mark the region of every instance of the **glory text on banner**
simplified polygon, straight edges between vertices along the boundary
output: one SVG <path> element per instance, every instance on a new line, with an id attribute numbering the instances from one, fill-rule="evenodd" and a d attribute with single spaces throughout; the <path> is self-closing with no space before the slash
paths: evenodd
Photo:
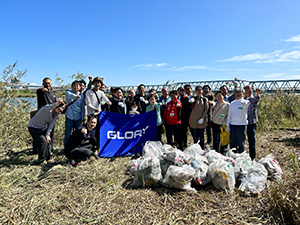
<path id="1" fill-rule="evenodd" d="M 99 157 L 110 157 L 127 156 L 135 153 L 142 152 L 144 144 L 148 141 L 156 141 L 156 128 L 157 124 L 156 117 L 156 113 L 154 110 L 147 113 L 143 113 L 139 115 L 130 115 L 113 113 L 102 111 L 99 116 L 100 128 L 100 142 Z"/>

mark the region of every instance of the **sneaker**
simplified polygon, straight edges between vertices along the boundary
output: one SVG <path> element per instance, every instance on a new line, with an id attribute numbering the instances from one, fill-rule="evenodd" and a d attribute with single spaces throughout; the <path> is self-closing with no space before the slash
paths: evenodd
<path id="1" fill-rule="evenodd" d="M 51 160 L 47 161 L 48 164 L 53 166 L 54 165 L 58 164 L 54 161 L 49 161 Z"/>
<path id="2" fill-rule="evenodd" d="M 41 162 L 38 164 L 42 167 L 51 167 L 52 166 L 50 163 L 49 165 L 47 161 L 42 161 L 44 162 Z"/>
<path id="3" fill-rule="evenodd" d="M 98 152 L 95 152 L 92 154 L 93 158 L 94 156 L 97 161 L 99 159 Z"/>

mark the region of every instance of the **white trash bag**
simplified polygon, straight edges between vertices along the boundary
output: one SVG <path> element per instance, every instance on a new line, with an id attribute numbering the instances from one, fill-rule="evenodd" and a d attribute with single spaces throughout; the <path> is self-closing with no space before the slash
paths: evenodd
<path id="1" fill-rule="evenodd" d="M 212 151 L 207 152 L 205 156 L 206 156 L 210 164 L 211 163 L 212 163 L 220 159 L 225 160 L 223 161 L 228 162 L 231 163 L 234 167 L 235 161 L 233 158 L 226 156 L 222 155 L 222 154 L 215 151 L 216 150 L 210 150 Z"/>
<path id="2" fill-rule="evenodd" d="M 174 165 L 179 166 L 181 166 L 185 164 L 190 164 L 194 159 L 194 158 L 186 154 L 180 150 L 176 149 L 175 150 L 167 152 L 168 153 L 163 154 L 163 156 L 162 156 L 165 160 L 170 162 Z"/>
<path id="3" fill-rule="evenodd" d="M 226 156 L 227 156 L 234 159 L 234 160 L 239 157 L 246 157 L 250 155 L 245 151 L 244 151 L 241 153 L 235 153 L 232 151 L 236 151 L 236 148 L 231 148 L 233 149 L 229 149 L 226 154 Z"/>
<path id="4" fill-rule="evenodd" d="M 234 172 L 235 170 L 235 177 L 237 180 L 241 180 L 243 177 L 247 176 L 248 170 L 252 165 L 253 163 L 249 155 L 247 153 L 246 157 L 245 155 L 242 155 L 236 158 L 235 161 Z"/>
<path id="5" fill-rule="evenodd" d="M 133 172 L 135 176 L 132 185 L 134 187 L 154 186 L 156 183 L 162 180 L 162 176 L 161 172 L 160 161 L 157 156 L 150 156 L 152 157 L 143 158 L 137 159 L 139 160 L 133 160 L 129 162 L 134 163 L 131 168 L 132 169 L 129 170 Z"/>
<path id="6" fill-rule="evenodd" d="M 185 149 L 184 152 L 185 153 L 192 156 L 196 157 L 196 155 L 200 155 L 204 156 L 207 152 L 208 151 L 202 150 L 200 145 L 196 143 L 197 144 L 194 144 Z"/>
<path id="7" fill-rule="evenodd" d="M 214 162 L 209 165 L 209 173 L 211 177 L 214 187 L 220 190 L 224 190 L 226 189 L 230 191 L 234 191 L 235 184 L 235 180 L 234 169 L 231 163 L 226 162 L 222 159 L 220 159 Z"/>
<path id="8" fill-rule="evenodd" d="M 195 172 L 195 171 L 191 166 L 187 165 L 183 165 L 182 167 L 171 165 L 168 169 L 165 177 L 163 180 L 163 184 L 168 187 L 170 188 L 174 188 L 182 190 L 195 191 L 197 191 L 195 189 L 191 187 L 191 182 L 194 176 Z"/>
<path id="9" fill-rule="evenodd" d="M 161 156 L 165 153 L 169 151 L 168 149 L 170 149 L 169 146 L 164 145 L 159 141 L 147 141 L 144 146 L 143 149 L 142 155 L 146 158 L 151 156 L 153 155 L 159 158 L 159 159 L 163 158 Z"/>
<path id="10" fill-rule="evenodd" d="M 195 170 L 195 173 L 193 181 L 196 185 L 198 185 L 202 186 L 208 184 L 210 181 L 211 183 L 211 177 L 208 171 L 209 167 L 208 164 L 207 164 L 202 161 L 200 161 L 196 160 L 192 162 L 191 165 Z"/>
<path id="11" fill-rule="evenodd" d="M 247 176 L 243 178 L 241 183 L 239 187 L 239 190 L 246 193 L 247 195 L 254 194 L 258 194 L 263 191 L 267 183 L 267 178 L 268 172 L 264 166 L 260 163 L 255 163 L 248 169 L 248 173 Z"/>
<path id="12" fill-rule="evenodd" d="M 271 153 L 264 158 L 260 159 L 258 162 L 264 165 L 268 172 L 268 177 L 276 181 L 280 181 L 281 180 L 282 170 L 279 164 L 273 156 Z"/>

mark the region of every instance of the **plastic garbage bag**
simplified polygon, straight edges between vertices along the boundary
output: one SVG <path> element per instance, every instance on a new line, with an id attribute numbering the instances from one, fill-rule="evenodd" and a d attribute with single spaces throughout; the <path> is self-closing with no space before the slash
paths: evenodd
<path id="1" fill-rule="evenodd" d="M 157 156 L 152 156 L 150 157 L 145 158 L 141 158 L 139 159 L 134 161 L 134 160 L 130 161 L 130 163 L 134 163 L 131 168 L 130 170 L 135 174 L 134 179 L 132 185 L 134 187 L 153 186 L 158 182 L 162 180 L 162 176 L 161 172 L 160 161 Z"/>
<path id="2" fill-rule="evenodd" d="M 165 177 L 163 180 L 163 184 L 168 187 L 183 190 L 196 191 L 195 189 L 191 187 L 191 182 L 194 176 L 195 172 L 195 171 L 191 166 L 187 165 L 183 165 L 182 167 L 171 165 L 168 169 Z"/>
<path id="3" fill-rule="evenodd" d="M 162 156 L 165 160 L 170 162 L 174 165 L 179 166 L 181 166 L 185 164 L 190 164 L 193 160 L 194 162 L 194 158 L 186 154 L 180 150 L 176 149 L 175 150 L 167 152 L 168 153 L 163 154 L 163 156 Z"/>
<path id="4" fill-rule="evenodd" d="M 243 155 L 236 158 L 235 161 L 234 169 L 235 173 L 235 177 L 237 180 L 241 180 L 243 177 L 247 176 L 248 172 L 248 170 L 252 165 L 253 163 L 249 155 L 247 154 L 245 155 Z"/>
<path id="5" fill-rule="evenodd" d="M 194 160 L 191 164 L 191 166 L 195 169 L 195 173 L 194 178 L 193 180 L 196 185 L 200 185 L 202 186 L 208 184 L 210 181 L 211 183 L 211 177 L 208 171 L 209 165 L 205 163 L 202 161 Z"/>
<path id="6" fill-rule="evenodd" d="M 207 152 L 205 156 L 206 156 L 210 164 L 211 163 L 212 163 L 220 159 L 225 160 L 223 161 L 228 162 L 231 163 L 234 167 L 235 162 L 233 158 L 226 156 L 222 155 L 222 154 L 215 151 L 216 150 L 212 150 L 208 152 Z"/>
<path id="7" fill-rule="evenodd" d="M 273 156 L 271 153 L 264 158 L 260 159 L 258 162 L 264 165 L 268 172 L 268 177 L 276 181 L 277 181 L 281 180 L 282 170 L 279 164 Z"/>
<path id="8" fill-rule="evenodd" d="M 157 141 L 147 141 L 144 146 L 143 149 L 142 155 L 146 158 L 151 156 L 153 155 L 159 158 L 161 158 L 162 154 L 166 152 L 165 149 L 165 147 L 161 142 Z"/>
<path id="9" fill-rule="evenodd" d="M 235 180 L 234 169 L 231 163 L 226 162 L 222 159 L 220 159 L 214 162 L 209 165 L 209 173 L 211 177 L 214 187 L 220 190 L 224 190 L 226 189 L 232 191 L 234 190 L 235 184 Z"/>
<path id="10" fill-rule="evenodd" d="M 236 153 L 233 151 L 237 151 L 236 148 L 232 148 L 234 149 L 229 149 L 227 152 L 226 156 L 233 158 L 234 160 L 239 157 L 246 157 L 250 155 L 245 151 L 241 153 Z"/>
<path id="11" fill-rule="evenodd" d="M 259 194 L 265 187 L 267 183 L 267 178 L 268 172 L 265 168 L 261 163 L 255 163 L 248 169 L 248 173 L 247 176 L 243 178 L 241 183 L 239 187 L 239 190 L 246 193 L 246 195 L 255 194 Z"/>
<path id="12" fill-rule="evenodd" d="M 202 150 L 200 145 L 196 143 L 197 144 L 194 144 L 185 149 L 184 152 L 185 153 L 188 155 L 193 156 L 196 158 L 197 155 L 201 155 L 203 156 L 208 152 L 203 150 Z"/>

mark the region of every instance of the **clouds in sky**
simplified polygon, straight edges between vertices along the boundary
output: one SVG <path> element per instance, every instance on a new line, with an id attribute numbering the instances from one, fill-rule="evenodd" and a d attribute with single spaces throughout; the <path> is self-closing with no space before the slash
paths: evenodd
<path id="1" fill-rule="evenodd" d="M 283 52 L 283 50 L 279 50 L 269 53 L 256 53 L 244 55 L 235 56 L 231 58 L 222 60 L 220 60 L 218 61 L 225 62 L 234 62 L 249 61 L 253 61 L 256 63 L 267 63 L 286 62 L 292 62 L 296 61 L 300 59 L 300 51 L 296 50 L 288 52 Z"/>
<path id="2" fill-rule="evenodd" d="M 166 71 L 183 71 L 196 70 L 200 70 L 207 69 L 207 67 L 199 65 L 189 66 L 183 66 L 179 67 L 175 66 L 168 66 L 168 64 L 166 63 L 152 63 L 148 64 L 139 64 L 131 67 L 131 68 L 135 68 L 147 70 L 154 70 L 158 69 Z"/>
<path id="3" fill-rule="evenodd" d="M 300 33 L 299 35 L 291 37 L 291 38 L 285 40 L 285 42 L 300 42 Z"/>

